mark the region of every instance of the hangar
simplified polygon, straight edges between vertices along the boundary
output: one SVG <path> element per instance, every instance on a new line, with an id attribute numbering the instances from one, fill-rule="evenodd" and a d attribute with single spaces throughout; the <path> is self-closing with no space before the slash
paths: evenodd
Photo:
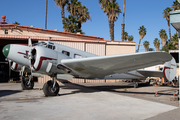
<path id="1" fill-rule="evenodd" d="M 35 43 L 41 41 L 45 41 L 49 40 L 49 38 L 54 42 L 71 47 L 78 49 L 95 54 L 100 56 L 116 54 L 134 53 L 135 51 L 135 42 L 121 41 L 115 41 L 113 42 L 108 40 L 104 40 L 104 38 L 100 37 L 86 35 L 71 33 L 58 31 L 57 29 L 53 30 L 38 28 L 37 28 L 33 26 L 27 26 L 12 24 L 0 24 L 0 49 L 2 50 L 3 46 L 7 44 L 17 43 L 18 44 L 27 44 L 28 42 L 28 38 L 31 37 L 33 43 Z M 13 73 L 15 72 L 10 71 L 9 67 L 10 65 L 6 60 L 5 62 L 5 58 L 3 55 L 1 51 L 0 54 L 0 82 L 7 82 L 10 78 L 13 79 L 18 79 L 18 73 Z M 50 79 L 48 76 L 45 76 L 41 78 L 38 78 L 38 82 L 43 83 Z M 77 79 L 73 79 L 72 82 L 78 83 L 79 82 L 92 82 L 92 80 Z M 106 80 L 98 80 L 100 81 L 95 81 L 98 82 L 103 82 Z"/>

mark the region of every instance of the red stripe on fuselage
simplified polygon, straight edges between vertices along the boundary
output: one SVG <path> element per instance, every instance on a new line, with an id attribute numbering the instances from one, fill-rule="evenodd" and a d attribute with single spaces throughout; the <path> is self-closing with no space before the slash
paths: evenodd
<path id="1" fill-rule="evenodd" d="M 24 55 L 27 54 L 28 56 L 29 51 L 26 50 L 25 52 L 27 53 L 19 52 L 17 53 L 22 54 Z"/>
<path id="2" fill-rule="evenodd" d="M 43 57 L 40 57 L 40 59 L 37 69 L 34 71 L 38 71 L 41 67 L 43 61 L 46 60 L 58 60 L 56 59 L 45 57 L 41 56 Z"/>

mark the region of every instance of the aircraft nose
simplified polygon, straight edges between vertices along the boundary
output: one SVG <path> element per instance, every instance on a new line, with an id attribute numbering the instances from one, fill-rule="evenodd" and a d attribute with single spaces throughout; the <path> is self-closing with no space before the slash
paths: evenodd
<path id="1" fill-rule="evenodd" d="M 10 44 L 9 44 L 5 46 L 4 46 L 2 51 L 5 57 L 7 57 L 9 53 L 10 49 Z"/>

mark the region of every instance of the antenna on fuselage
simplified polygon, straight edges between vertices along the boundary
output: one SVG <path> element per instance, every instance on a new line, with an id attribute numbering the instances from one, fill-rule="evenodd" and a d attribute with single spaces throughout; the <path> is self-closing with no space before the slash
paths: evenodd
<path id="1" fill-rule="evenodd" d="M 48 42 L 50 42 L 51 38 L 50 36 Z"/>

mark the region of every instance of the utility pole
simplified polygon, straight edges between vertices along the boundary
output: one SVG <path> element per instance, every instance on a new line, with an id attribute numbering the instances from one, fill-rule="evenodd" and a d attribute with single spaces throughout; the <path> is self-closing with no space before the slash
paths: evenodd
<path id="1" fill-rule="evenodd" d="M 45 19 L 45 29 L 47 29 L 47 8 L 48 0 L 46 0 L 46 6 Z"/>
<path id="2" fill-rule="evenodd" d="M 123 18 L 122 29 L 121 36 L 121 40 L 124 41 L 124 31 L 125 23 L 124 25 L 125 12 L 125 4 L 126 0 L 124 0 L 123 11 Z"/>

